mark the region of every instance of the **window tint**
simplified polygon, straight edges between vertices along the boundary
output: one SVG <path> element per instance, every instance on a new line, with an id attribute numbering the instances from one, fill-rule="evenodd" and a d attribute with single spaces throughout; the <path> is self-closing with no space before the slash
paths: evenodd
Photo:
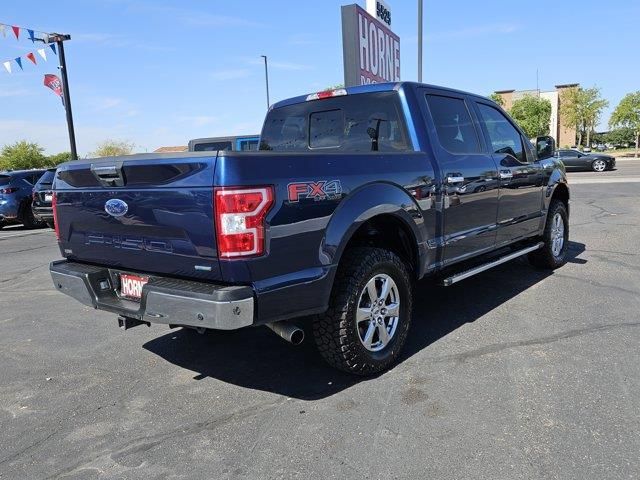
<path id="1" fill-rule="evenodd" d="M 3 185 L 7 185 L 9 184 L 11 180 L 11 176 L 7 175 L 0 175 L 0 186 Z"/>
<path id="2" fill-rule="evenodd" d="M 199 152 L 205 151 L 232 150 L 232 144 L 229 140 L 225 142 L 218 142 L 202 143 L 194 145 L 194 151 Z"/>
<path id="3" fill-rule="evenodd" d="M 48 170 L 44 172 L 44 173 L 40 178 L 37 183 L 40 185 L 51 185 L 54 179 L 55 174 L 55 170 Z"/>
<path id="4" fill-rule="evenodd" d="M 482 120 L 486 126 L 494 153 L 508 154 L 514 157 L 519 161 L 525 163 L 527 162 L 520 133 L 516 129 L 499 110 L 484 104 L 478 104 Z"/>
<path id="5" fill-rule="evenodd" d="M 314 148 L 339 147 L 343 139 L 344 127 L 343 111 L 340 109 L 325 111 L 311 113 L 309 119 L 309 147 Z"/>
<path id="6" fill-rule="evenodd" d="M 324 148 L 339 151 L 357 152 L 378 151 L 406 151 L 410 148 L 396 92 L 378 92 L 380 93 L 354 94 L 326 99 L 299 103 L 274 109 L 268 113 L 261 137 L 260 149 L 278 151 L 306 151 L 310 148 Z"/>
<path id="7" fill-rule="evenodd" d="M 238 143 L 240 143 L 240 150 L 243 151 L 254 151 L 258 150 L 258 141 L 257 139 L 255 139 L 250 140 L 242 140 Z"/>
<path id="8" fill-rule="evenodd" d="M 465 102 L 461 99 L 435 95 L 426 95 L 427 101 L 435 126 L 440 144 L 447 150 L 452 153 L 466 154 L 479 152 L 479 144 L 477 134 Z"/>

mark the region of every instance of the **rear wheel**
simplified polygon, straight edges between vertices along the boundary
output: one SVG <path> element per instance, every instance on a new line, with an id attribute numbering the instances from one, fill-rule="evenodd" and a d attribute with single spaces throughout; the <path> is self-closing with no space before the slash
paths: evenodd
<path id="1" fill-rule="evenodd" d="M 408 268 L 398 256 L 387 250 L 366 247 L 353 249 L 346 252 L 338 270 L 328 311 L 316 318 L 313 325 L 313 334 L 318 350 L 328 363 L 338 369 L 360 375 L 370 375 L 389 368 L 399 357 L 409 332 L 412 298 L 410 274 Z"/>
<path id="2" fill-rule="evenodd" d="M 596 172 L 603 172 L 607 169 L 607 165 L 605 161 L 600 159 L 598 159 L 592 162 L 592 170 Z"/>
<path id="3" fill-rule="evenodd" d="M 559 267 L 565 264 L 567 260 L 568 238 L 569 231 L 568 216 L 565 204 L 558 200 L 552 200 L 548 213 L 543 238 L 544 245 L 539 249 L 529 254 L 529 260 L 531 264 L 539 268 L 554 269 Z"/>

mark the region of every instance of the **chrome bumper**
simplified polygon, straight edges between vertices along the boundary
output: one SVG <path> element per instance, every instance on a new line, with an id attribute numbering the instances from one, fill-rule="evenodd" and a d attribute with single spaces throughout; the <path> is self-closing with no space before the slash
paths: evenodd
<path id="1" fill-rule="evenodd" d="M 117 293 L 119 289 L 119 270 L 62 260 L 50 263 L 50 271 L 55 288 L 59 291 L 76 299 L 82 304 L 145 322 L 226 330 L 236 329 L 251 325 L 254 321 L 254 300 L 252 288 L 247 286 L 226 286 L 161 277 L 150 276 L 150 280 L 143 288 L 140 303 L 120 297 Z"/>

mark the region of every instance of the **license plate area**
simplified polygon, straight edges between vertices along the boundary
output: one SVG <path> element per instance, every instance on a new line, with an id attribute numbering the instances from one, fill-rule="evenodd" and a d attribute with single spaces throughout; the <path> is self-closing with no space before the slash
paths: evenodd
<path id="1" fill-rule="evenodd" d="M 119 274 L 120 284 L 120 296 L 129 299 L 140 301 L 142 293 L 142 287 L 149 281 L 149 277 L 122 273 Z"/>

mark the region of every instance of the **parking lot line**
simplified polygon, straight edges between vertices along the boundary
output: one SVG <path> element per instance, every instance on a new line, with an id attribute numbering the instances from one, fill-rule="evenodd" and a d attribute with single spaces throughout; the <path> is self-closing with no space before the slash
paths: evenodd
<path id="1" fill-rule="evenodd" d="M 593 184 L 616 183 L 636 183 L 640 182 L 640 176 L 635 176 L 631 177 L 604 177 L 600 178 L 592 177 L 583 178 L 569 177 L 569 185 L 578 184 Z"/>
<path id="2" fill-rule="evenodd" d="M 53 231 L 49 229 L 44 229 L 46 230 L 41 230 L 25 232 L 19 232 L 13 233 L 12 231 L 8 231 L 0 232 L 0 241 L 5 239 L 12 238 L 17 238 L 26 236 L 37 235 L 43 234 L 52 233 Z"/>

